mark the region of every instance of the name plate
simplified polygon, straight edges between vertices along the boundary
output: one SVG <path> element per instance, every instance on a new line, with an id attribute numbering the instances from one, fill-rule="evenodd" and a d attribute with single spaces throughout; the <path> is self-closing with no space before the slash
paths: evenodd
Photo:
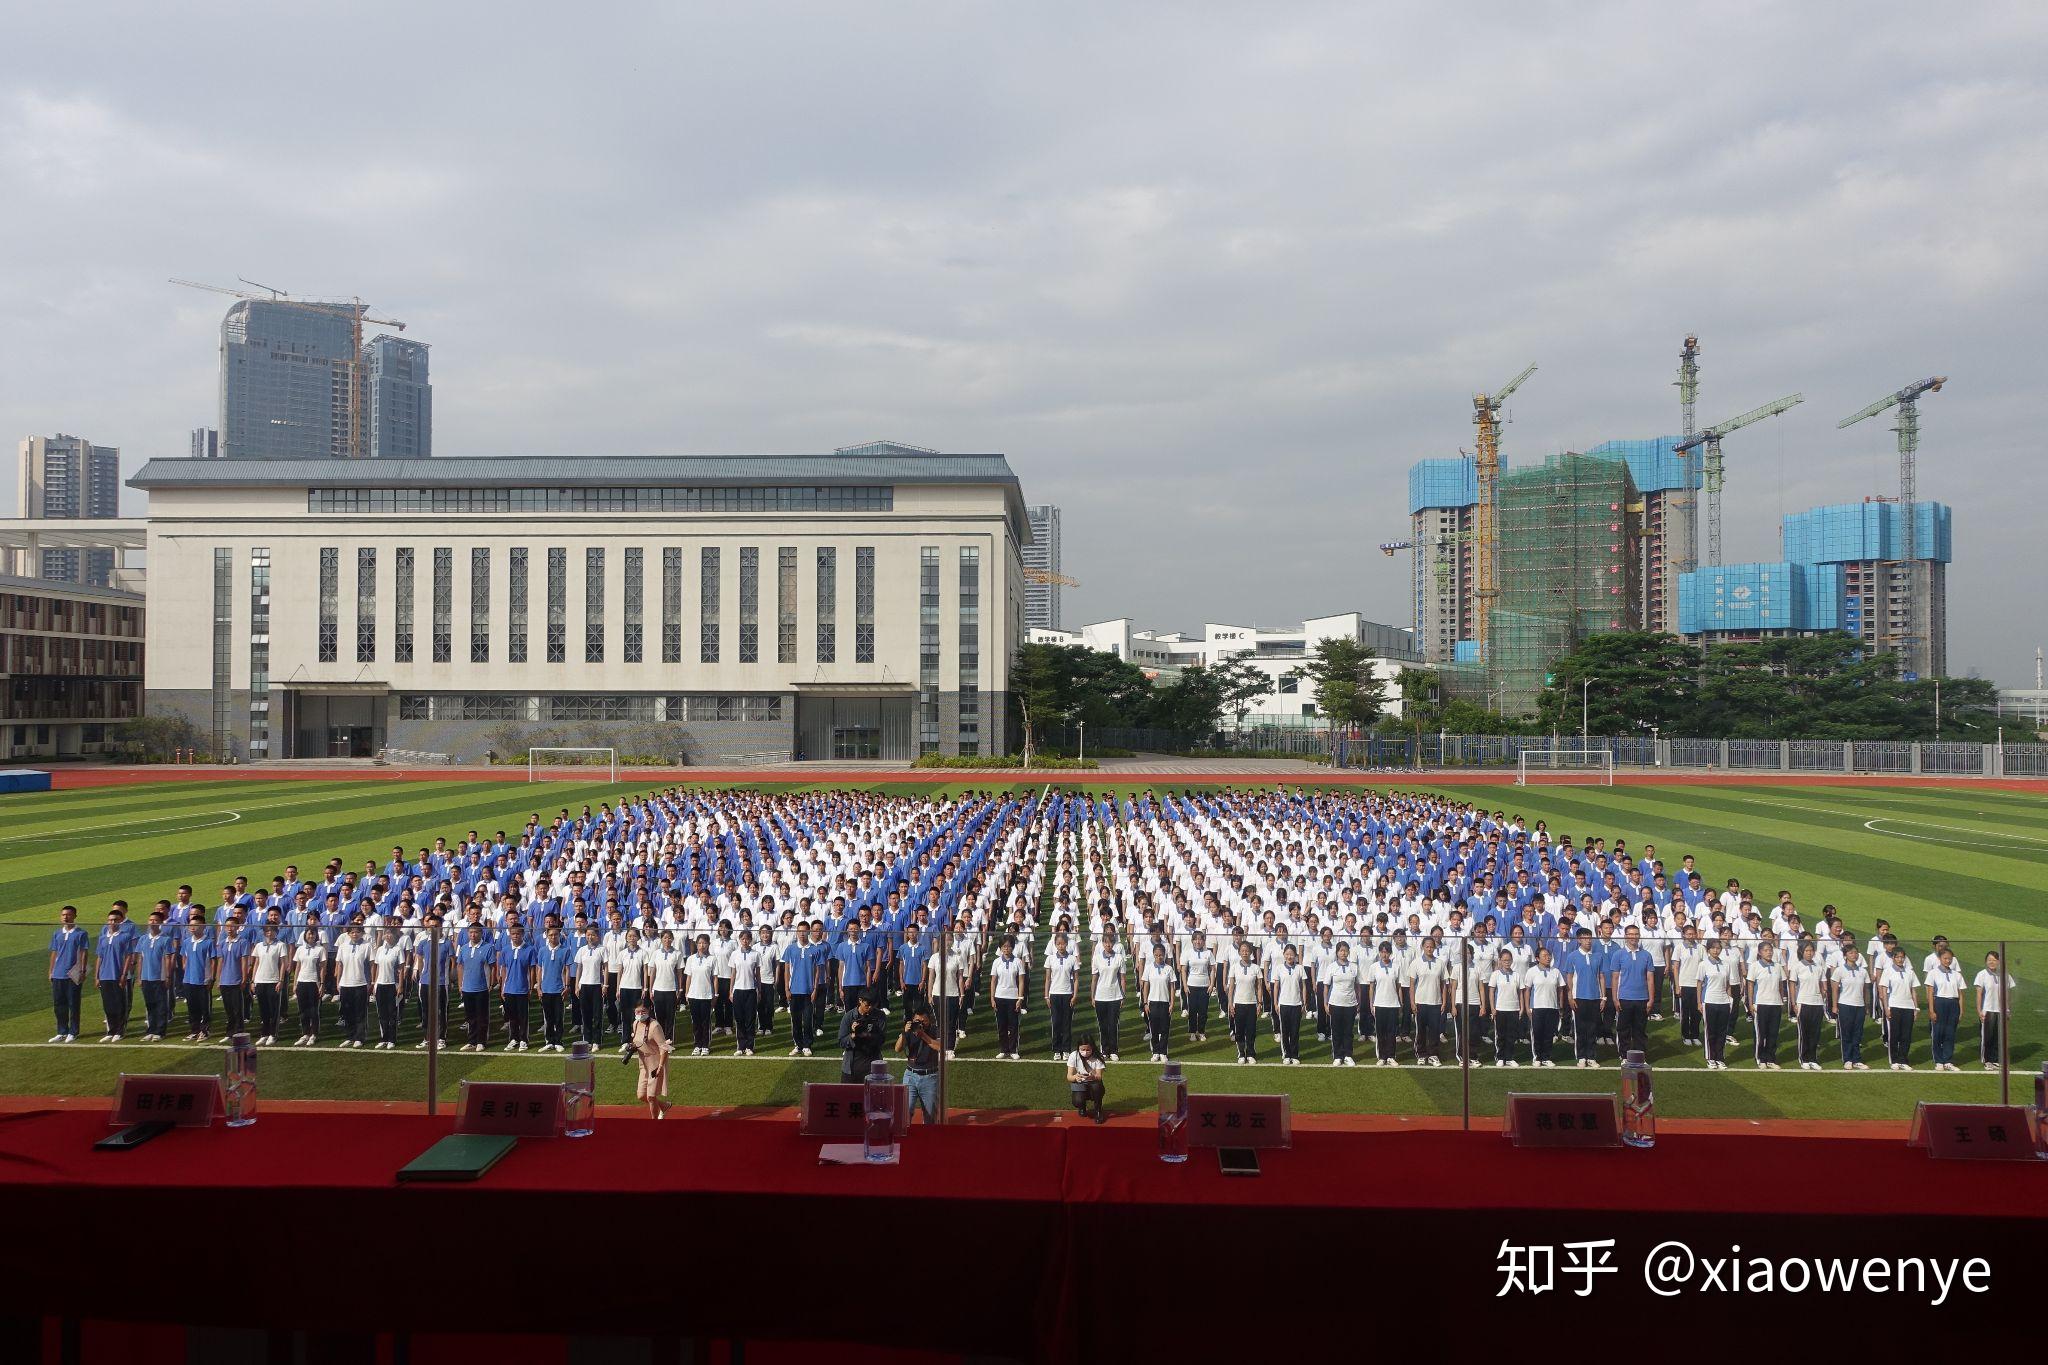
<path id="1" fill-rule="evenodd" d="M 800 1108 L 800 1133 L 805 1136 L 838 1137 L 861 1137 L 864 1133 L 864 1085 L 859 1083 L 805 1083 Z M 894 1085 L 893 1120 L 892 1131 L 899 1137 L 908 1131 L 910 1122 L 910 1101 L 907 1086 Z"/>
<path id="2" fill-rule="evenodd" d="M 1213 1094 L 1189 1094 L 1189 1146 L 1193 1147 L 1285 1149 L 1291 1147 L 1291 1104 L 1289 1095 Z"/>
<path id="3" fill-rule="evenodd" d="M 564 1108 L 563 1087 L 558 1083 L 526 1083 L 463 1080 L 461 1087 L 456 1132 L 470 1134 L 555 1136 L 562 1128 Z"/>
<path id="4" fill-rule="evenodd" d="M 2043 1154 L 2028 1111 L 2022 1106 L 1921 1101 L 1917 1104 L 1909 1133 L 1908 1145 L 1925 1149 L 1932 1157 L 1946 1159 L 2011 1160 L 2038 1160 Z"/>
<path id="5" fill-rule="evenodd" d="M 185 1127 L 208 1127 L 224 1109 L 224 1094 L 220 1075 L 132 1074 L 122 1073 L 119 1078 L 110 1124 L 123 1127 L 143 1122 L 166 1122 Z"/>
<path id="6" fill-rule="evenodd" d="M 1621 1145 L 1618 1097 L 1600 1092 L 1511 1093 L 1507 1096 L 1503 1132 L 1519 1147 L 1612 1147 Z"/>

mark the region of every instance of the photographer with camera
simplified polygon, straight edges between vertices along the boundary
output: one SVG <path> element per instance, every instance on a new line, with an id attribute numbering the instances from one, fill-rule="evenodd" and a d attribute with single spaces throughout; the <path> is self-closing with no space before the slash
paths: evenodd
<path id="1" fill-rule="evenodd" d="M 863 988 L 856 994 L 854 1007 L 844 1014 L 839 1029 L 839 1042 L 842 1052 L 841 1083 L 857 1083 L 864 1081 L 873 1062 L 881 1059 L 883 1021 L 877 1012 L 873 993 Z"/>
<path id="2" fill-rule="evenodd" d="M 906 1055 L 906 1068 L 903 1079 L 909 1095 L 912 1118 L 922 1108 L 927 1123 L 938 1123 L 938 1073 L 941 1045 L 929 1006 L 920 997 L 910 1008 L 910 1017 L 906 1022 L 895 1046 L 897 1053 Z"/>

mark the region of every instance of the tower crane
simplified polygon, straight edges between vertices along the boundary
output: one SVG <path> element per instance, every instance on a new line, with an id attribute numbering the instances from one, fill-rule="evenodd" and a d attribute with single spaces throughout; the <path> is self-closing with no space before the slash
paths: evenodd
<path id="1" fill-rule="evenodd" d="M 1503 404 L 1537 368 L 1533 362 L 1507 384 L 1490 395 L 1482 392 L 1473 396 L 1473 421 L 1477 429 L 1476 446 L 1477 501 L 1474 533 L 1476 542 L 1475 635 L 1481 659 L 1488 658 L 1491 607 L 1498 596 L 1499 564 L 1498 488 L 1500 475 L 1499 438 L 1499 413 Z"/>
<path id="2" fill-rule="evenodd" d="M 1698 447 L 1704 447 L 1704 482 L 1708 506 L 1708 565 L 1718 567 L 1721 563 L 1721 497 L 1723 482 L 1723 468 L 1720 445 L 1722 438 L 1735 431 L 1784 412 L 1804 401 L 1803 394 L 1796 393 L 1778 399 L 1719 423 L 1709 426 L 1677 443 L 1673 450 L 1682 453 Z"/>
<path id="3" fill-rule="evenodd" d="M 1039 585 L 1054 585 L 1068 587 L 1081 587 L 1079 580 L 1053 570 L 1027 567 L 1022 570 L 1022 576 L 1026 582 Z"/>
<path id="4" fill-rule="evenodd" d="M 330 362 L 344 367 L 347 383 L 348 457 L 352 459 L 366 458 L 362 415 L 363 399 L 360 371 L 364 323 L 404 331 L 405 323 L 393 319 L 371 316 L 370 307 L 359 298 L 336 300 L 293 299 L 286 291 L 238 277 L 239 283 L 250 288 L 240 289 L 174 278 L 170 282 L 177 285 L 249 300 L 347 317 L 350 327 L 350 345 L 348 357 Z"/>
<path id="5" fill-rule="evenodd" d="M 1695 408 L 1698 385 L 1698 338 L 1688 333 L 1682 346 L 1677 380 L 1681 409 L 1681 439 L 1688 439 L 1696 435 Z M 1685 485 L 1687 535 L 1684 554 L 1676 565 L 1681 573 L 1697 568 L 1699 535 L 1699 490 L 1692 483 L 1692 461 L 1688 453 L 1682 466 Z"/>
<path id="6" fill-rule="evenodd" d="M 1918 445 L 1917 402 L 1922 395 L 1940 391 L 1947 381 L 1946 375 L 1918 380 L 1876 401 L 1837 423 L 1840 430 L 1896 406 L 1899 415 L 1895 428 L 1899 461 L 1899 498 L 1902 505 L 1903 535 L 1902 556 L 1906 590 L 1902 624 L 1892 638 L 1894 652 L 1908 655 L 1917 641 L 1915 614 L 1918 568 L 1915 502 L 1917 493 L 1916 456 Z M 1886 619 L 1888 627 L 1893 615 L 1887 610 Z"/>

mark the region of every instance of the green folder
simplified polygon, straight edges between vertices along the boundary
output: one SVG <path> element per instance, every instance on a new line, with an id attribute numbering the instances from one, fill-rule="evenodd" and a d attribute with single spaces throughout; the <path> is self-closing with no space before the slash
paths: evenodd
<path id="1" fill-rule="evenodd" d="M 397 1173 L 399 1182 L 429 1181 L 452 1182 L 477 1180 L 516 1146 L 517 1138 L 509 1135 L 455 1134 L 443 1138 Z"/>

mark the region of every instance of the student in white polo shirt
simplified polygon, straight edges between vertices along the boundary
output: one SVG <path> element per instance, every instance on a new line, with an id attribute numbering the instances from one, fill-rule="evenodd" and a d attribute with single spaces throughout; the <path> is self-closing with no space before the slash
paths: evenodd
<path id="1" fill-rule="evenodd" d="M 1755 959 L 1743 972 L 1744 986 L 1753 1026 L 1755 1065 L 1760 1069 L 1781 1070 L 1778 1060 L 1780 1031 L 1786 1006 L 1786 970 L 1776 957 L 1776 940 L 1767 936 L 1756 940 Z"/>
<path id="2" fill-rule="evenodd" d="M 1266 993 L 1265 975 L 1254 955 L 1250 943 L 1238 944 L 1238 958 L 1228 966 L 1225 984 L 1231 1012 L 1231 1026 L 1237 1046 L 1238 1064 L 1255 1064 L 1258 1015 Z"/>
<path id="3" fill-rule="evenodd" d="M 1742 987 L 1739 958 L 1726 952 L 1719 937 L 1711 937 L 1706 941 L 1704 958 L 1699 967 L 1699 991 L 1703 1009 L 1705 1050 L 1708 1070 L 1726 1070 L 1726 1045 L 1731 1031 L 1736 991 Z"/>
<path id="4" fill-rule="evenodd" d="M 410 956 L 395 927 L 385 927 L 381 933 L 381 940 L 372 951 L 372 988 L 379 1029 L 378 1050 L 393 1050 L 396 1046 L 405 973 Z"/>
<path id="5" fill-rule="evenodd" d="M 262 1046 L 274 1046 L 282 1015 L 282 989 L 291 951 L 274 924 L 265 924 L 261 941 L 253 945 L 249 955 L 248 966 L 262 1032 L 257 1041 Z"/>
<path id="6" fill-rule="evenodd" d="M 1125 993 L 1124 984 L 1125 954 L 1112 929 L 1105 928 L 1091 959 L 1091 985 L 1101 1047 L 1110 1063 L 1120 1062 L 1120 1013 Z"/>
<path id="7" fill-rule="evenodd" d="M 1531 1036 L 1532 1063 L 1538 1067 L 1554 1067 L 1554 1046 L 1563 997 L 1564 983 L 1562 973 L 1553 963 L 1549 946 L 1545 944 L 1538 947 L 1534 961 L 1524 975 L 1524 986 Z"/>
<path id="8" fill-rule="evenodd" d="M 1179 988 L 1179 972 L 1169 960 L 1166 945 L 1154 944 L 1151 950 L 1151 958 L 1142 967 L 1141 978 L 1145 1015 L 1151 1050 L 1151 1061 L 1162 1062 L 1168 1060 L 1169 1037 L 1173 1003 Z"/>
<path id="9" fill-rule="evenodd" d="M 1283 950 L 1281 960 L 1271 968 L 1272 996 L 1279 1025 L 1283 1065 L 1300 1065 L 1300 1036 L 1303 1011 L 1308 998 L 1309 982 L 1307 969 L 1300 961 L 1297 949 L 1290 943 Z"/>
<path id="10" fill-rule="evenodd" d="M 1505 947 L 1497 953 L 1493 970 L 1487 975 L 1481 1008 L 1491 1017 L 1497 1067 L 1517 1067 L 1523 1017 L 1523 992 L 1519 973 L 1515 969 L 1513 952 Z"/>
<path id="11" fill-rule="evenodd" d="M 1216 954 L 1207 944 L 1207 934 L 1197 929 L 1181 959 L 1182 982 L 1187 1006 L 1187 1018 L 1190 1042 L 1205 1042 L 1211 1005 L 1216 966 Z"/>
<path id="12" fill-rule="evenodd" d="M 710 935 L 698 934 L 693 952 L 685 960 L 683 967 L 686 1005 L 691 1017 L 693 1046 L 691 1056 L 696 1057 L 709 1056 L 713 1030 L 717 962 L 711 952 Z"/>
<path id="13" fill-rule="evenodd" d="M 1843 942 L 1841 961 L 1828 973 L 1829 997 L 1837 1025 L 1843 1068 L 1849 1070 L 1868 1070 L 1867 1064 L 1862 1061 L 1862 1046 L 1871 982 L 1869 966 L 1850 937 Z"/>
<path id="14" fill-rule="evenodd" d="M 1330 952 L 1330 958 L 1321 975 L 1319 987 L 1324 1013 L 1330 1021 L 1333 1066 L 1355 1066 L 1354 1045 L 1359 1004 L 1360 970 L 1351 959 L 1349 943 L 1336 942 Z"/>
<path id="15" fill-rule="evenodd" d="M 1890 950 L 1890 962 L 1879 974 L 1876 985 L 1880 1007 L 1885 1011 L 1887 1047 L 1891 1069 L 1895 1071 L 1911 1071 L 1909 1057 L 1918 1010 L 1917 991 L 1922 983 L 1908 961 L 1904 949 L 1892 944 Z"/>
<path id="16" fill-rule="evenodd" d="M 1073 1001 L 1080 974 L 1080 958 L 1070 945 L 1067 932 L 1061 930 L 1054 933 L 1044 955 L 1042 983 L 1042 997 L 1047 1006 L 1050 1020 L 1051 1046 L 1055 1059 L 1064 1059 L 1072 1050 Z"/>
<path id="17" fill-rule="evenodd" d="M 319 1028 L 320 989 L 327 952 L 316 923 L 308 922 L 302 942 L 295 946 L 292 963 L 301 1034 L 294 1047 L 309 1047 L 317 1044 Z"/>
<path id="18" fill-rule="evenodd" d="M 1819 1056 L 1823 1026 L 1827 1014 L 1828 986 L 1831 971 L 1820 962 L 1819 944 L 1808 938 L 1800 944 L 1798 959 L 1788 970 L 1788 989 L 1792 995 L 1791 1006 L 1795 1013 L 1800 1067 L 1806 1070 L 1822 1070 Z"/>
<path id="19" fill-rule="evenodd" d="M 989 976 L 998 1034 L 998 1059 L 1018 1060 L 1020 1056 L 1019 1008 L 1023 998 L 1026 964 L 1016 953 L 1015 937 L 1005 936 L 1000 942 L 998 954 L 990 965 Z"/>
<path id="20" fill-rule="evenodd" d="M 1936 962 L 1927 974 L 1925 982 L 1930 1020 L 1930 1037 L 1934 1068 L 1938 1071 L 1958 1071 L 1954 1058 L 1965 982 L 1963 972 L 1948 944 L 1944 941 L 1936 953 Z"/>
<path id="21" fill-rule="evenodd" d="M 1411 1011 L 1416 1022 L 1413 1044 L 1418 1065 L 1441 1067 L 1441 1045 L 1443 1034 L 1443 997 L 1446 963 L 1438 938 L 1433 934 L 1421 941 L 1418 953 L 1401 974 L 1401 985 L 1405 989 Z"/>
<path id="22" fill-rule="evenodd" d="M 1974 977 L 1976 1013 L 1980 1024 L 1980 1061 L 1986 1070 L 1997 1070 L 2004 1060 L 2006 1000 L 2011 984 L 1998 952 L 1987 952 L 1984 966 Z"/>

